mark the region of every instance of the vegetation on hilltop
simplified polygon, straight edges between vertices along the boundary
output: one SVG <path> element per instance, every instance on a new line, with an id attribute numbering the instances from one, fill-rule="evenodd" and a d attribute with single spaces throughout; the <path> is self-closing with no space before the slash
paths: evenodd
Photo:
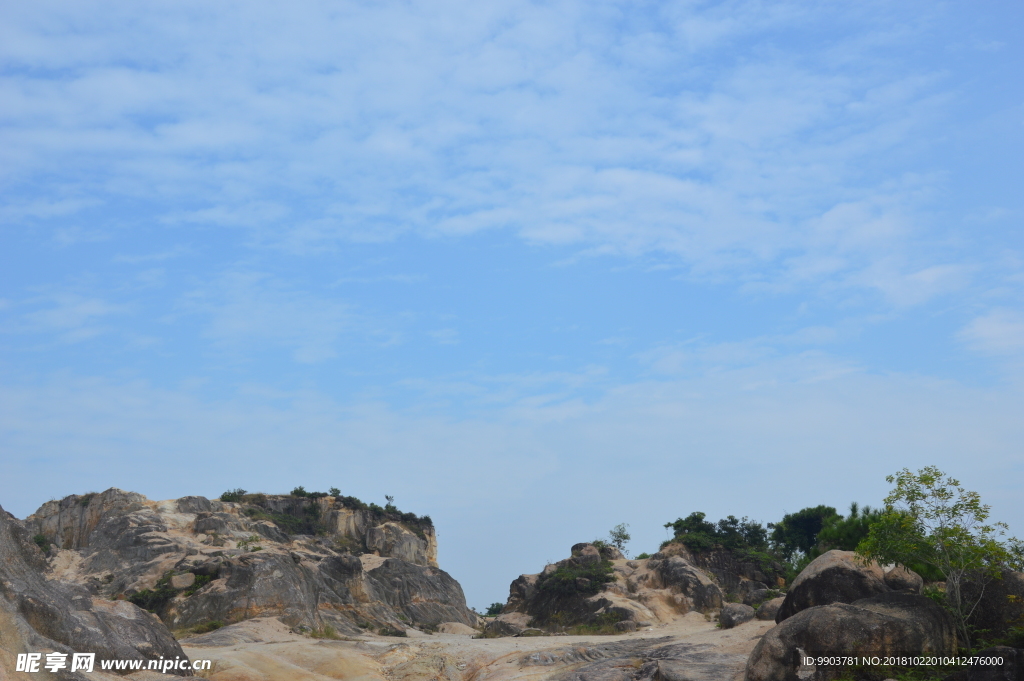
<path id="1" fill-rule="evenodd" d="M 241 488 L 226 491 L 220 497 L 221 501 L 243 504 L 242 512 L 254 520 L 267 520 L 275 524 L 288 534 L 302 534 L 317 535 L 327 533 L 321 518 L 320 504 L 306 502 L 306 500 L 315 501 L 322 498 L 333 498 L 334 504 L 351 510 L 368 511 L 377 523 L 394 522 L 399 523 L 425 541 L 428 528 L 433 528 L 433 522 L 429 515 L 419 516 L 413 513 L 400 511 L 393 503 L 393 497 L 386 496 L 387 503 L 383 507 L 372 502 L 368 504 L 353 496 L 343 496 L 337 487 L 330 488 L 329 493 L 308 491 L 302 486 L 297 486 L 289 494 L 279 496 L 292 498 L 301 503 L 288 505 L 281 509 L 272 508 L 269 499 L 273 496 L 262 493 L 251 493 Z"/>

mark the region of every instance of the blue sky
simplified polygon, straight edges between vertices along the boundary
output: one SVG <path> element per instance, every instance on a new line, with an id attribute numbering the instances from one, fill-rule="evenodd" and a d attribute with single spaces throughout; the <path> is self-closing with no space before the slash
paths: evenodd
<path id="1" fill-rule="evenodd" d="M 441 564 L 461 581 L 473 606 L 504 599 L 510 580 L 567 555 L 569 545 L 629 522 L 635 551 L 653 550 L 665 536 L 662 524 L 694 510 L 772 520 L 807 505 L 880 502 L 888 473 L 935 463 L 958 477 L 1023 535 L 1024 431 L 1024 96 L 1021 3 L 738 2 L 244 3 L 7 3 L 0 7 L 0 445 L 4 461 L 0 505 L 23 518 L 48 498 L 117 486 L 160 499 L 239 488 L 272 492 L 329 488 L 432 515 L 439 527 Z"/>

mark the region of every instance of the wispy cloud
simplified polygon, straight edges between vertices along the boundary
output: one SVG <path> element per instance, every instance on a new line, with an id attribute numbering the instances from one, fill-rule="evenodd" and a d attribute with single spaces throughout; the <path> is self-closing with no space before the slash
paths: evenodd
<path id="1" fill-rule="evenodd" d="M 95 297 L 84 296 L 73 292 L 59 292 L 26 301 L 17 306 L 23 308 L 35 308 L 21 314 L 19 320 L 9 329 L 16 332 L 49 334 L 66 343 L 75 343 L 87 340 L 111 330 L 110 317 L 118 315 L 122 315 L 132 310 L 130 305 L 114 303 Z"/>
<path id="2" fill-rule="evenodd" d="M 960 333 L 960 338 L 976 351 L 1001 357 L 1024 360 L 1024 315 L 1017 310 L 1003 308 L 994 310 L 972 320 Z"/>
<path id="3" fill-rule="evenodd" d="M 266 274 L 236 271 L 226 273 L 217 280 L 191 293 L 186 300 L 186 309 L 203 315 L 208 320 L 203 333 L 223 350 L 238 358 L 251 358 L 252 353 L 268 347 L 279 347 L 288 350 L 295 361 L 302 363 L 316 363 L 336 356 L 344 336 L 352 330 L 355 317 L 349 305 L 341 300 L 320 297 L 291 287 Z"/>
<path id="4" fill-rule="evenodd" d="M 432 6 L 383 4 L 289 13 L 265 4 L 247 7 L 247 32 L 239 33 L 235 12 L 206 5 L 167 5 L 139 17 L 128 4 L 106 8 L 100 24 L 83 8 L 63 8 L 54 24 L 51 10 L 18 9 L 7 28 L 6 59 L 14 66 L 0 83 L 6 111 L 0 137 L 10 178 L 18 183 L 53 174 L 58 185 L 113 203 L 129 198 L 153 202 L 167 224 L 192 223 L 248 228 L 258 243 L 311 253 L 337 241 L 379 242 L 406 233 L 461 235 L 487 230 L 510 230 L 534 244 L 571 244 L 593 253 L 665 253 L 694 277 L 748 277 L 766 283 L 878 288 L 904 305 L 968 283 L 969 268 L 939 284 L 922 284 L 918 274 L 944 264 L 936 243 L 923 249 L 920 198 L 943 181 L 921 172 L 915 178 L 879 159 L 911 145 L 910 132 L 939 122 L 944 75 L 934 70 L 894 70 L 880 55 L 918 37 L 873 5 L 856 10 L 796 3 L 727 2 L 706 6 L 625 7 L 562 2 L 547 7 L 511 0 L 481 8 L 455 1 Z M 775 32 L 785 30 L 805 47 L 804 53 L 777 49 Z M 809 37 L 838 21 L 845 27 L 814 48 Z M 867 263 L 883 255 L 892 257 L 886 272 L 873 271 Z M 918 19 L 924 5 L 905 10 Z"/>

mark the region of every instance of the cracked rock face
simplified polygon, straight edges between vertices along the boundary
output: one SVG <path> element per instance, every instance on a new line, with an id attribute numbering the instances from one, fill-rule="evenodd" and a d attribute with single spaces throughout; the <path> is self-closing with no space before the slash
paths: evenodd
<path id="1" fill-rule="evenodd" d="M 95 653 L 97 662 L 106 659 L 145 660 L 186 656 L 161 620 L 128 602 L 115 602 L 96 597 L 80 585 L 46 579 L 46 559 L 21 523 L 0 508 L 0 672 L 6 669 L 14 670 L 17 653 L 60 652 L 70 655 L 75 652 Z M 90 675 L 64 670 L 55 674 L 41 672 L 42 678 L 89 679 Z M 191 675 L 191 671 L 179 673 Z"/>
<path id="2" fill-rule="evenodd" d="M 924 596 L 896 593 L 886 593 L 879 596 L 858 600 L 851 604 L 837 603 L 804 609 L 767 632 L 750 655 L 746 668 L 746 681 L 797 681 L 800 655 L 822 656 L 950 655 L 957 651 L 953 620 L 939 605 Z M 812 679 L 826 681 L 841 675 L 842 668 L 817 668 Z"/>
<path id="3" fill-rule="evenodd" d="M 488 624 L 486 633 L 491 636 L 521 635 L 529 626 L 539 626 L 549 630 L 557 630 L 581 624 L 620 624 L 619 630 L 635 630 L 627 622 L 639 627 L 672 621 L 691 611 L 710 613 L 723 607 L 723 593 L 711 576 L 677 555 L 656 554 L 646 560 L 625 560 L 621 555 L 585 543 L 572 546 L 572 557 L 546 567 L 542 573 L 521 576 L 511 583 L 508 601 L 501 615 Z M 588 578 L 577 579 L 577 594 L 565 589 L 556 592 L 543 587 L 544 581 L 560 569 L 580 570 L 598 563 L 605 559 L 611 564 L 613 581 L 603 584 L 595 594 Z"/>
<path id="4" fill-rule="evenodd" d="M 53 576 L 80 585 L 96 596 L 112 599 L 132 598 L 157 613 L 174 630 L 274 615 L 290 626 L 317 629 L 330 626 L 340 633 L 358 633 L 364 628 L 397 628 L 455 622 L 475 627 L 478 617 L 467 608 L 461 586 L 436 564 L 436 538 L 430 521 L 402 521 L 403 516 L 347 507 L 330 496 L 316 499 L 249 495 L 244 503 L 224 502 L 197 497 L 155 502 L 135 493 L 114 489 L 98 494 L 71 497 L 45 504 L 25 521 L 30 531 L 51 541 L 49 568 Z"/>

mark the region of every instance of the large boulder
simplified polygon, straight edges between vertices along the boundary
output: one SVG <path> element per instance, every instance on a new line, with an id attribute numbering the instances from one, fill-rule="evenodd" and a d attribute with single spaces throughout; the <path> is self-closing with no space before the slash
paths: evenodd
<path id="1" fill-rule="evenodd" d="M 908 593 L 921 594 L 924 582 L 922 577 L 915 572 L 904 566 L 897 565 L 885 572 L 884 581 L 887 587 L 893 590 Z"/>
<path id="2" fill-rule="evenodd" d="M 530 626 L 531 617 L 524 613 L 512 612 L 501 614 L 494 619 L 488 622 L 485 626 L 483 635 L 490 638 L 497 637 L 518 636 Z"/>
<path id="3" fill-rule="evenodd" d="M 756 609 L 755 616 L 758 620 L 770 621 L 774 621 L 786 597 L 780 596 L 764 602 Z"/>
<path id="4" fill-rule="evenodd" d="M 779 610 L 776 619 L 779 623 L 807 608 L 838 603 L 849 603 L 889 592 L 890 588 L 886 585 L 882 568 L 876 562 L 865 562 L 852 551 L 831 550 L 816 558 L 800 573 L 788 590 L 785 600 Z"/>
<path id="5" fill-rule="evenodd" d="M 677 555 L 662 557 L 657 553 L 648 560 L 648 569 L 657 572 L 663 585 L 685 597 L 687 609 L 704 612 L 721 609 L 723 603 L 723 592 L 706 573 Z"/>
<path id="6" fill-rule="evenodd" d="M 732 628 L 753 619 L 755 615 L 755 611 L 753 607 L 744 604 L 730 603 L 723 606 L 719 617 L 719 621 L 721 628 L 726 629 Z"/>
<path id="7" fill-rule="evenodd" d="M 185 658 L 184 651 L 159 619 L 128 602 L 114 602 L 96 598 L 80 585 L 46 579 L 44 574 L 47 568 L 46 560 L 24 526 L 0 507 L 0 647 L 0 677 L 4 669 L 14 670 L 16 655 L 23 652 L 96 653 L 96 670 L 101 660 L 115 659 L 142 660 Z M 79 672 L 73 674 L 66 669 L 61 678 L 85 680 L 90 677 Z M 191 675 L 191 671 L 180 671 L 180 675 Z"/>
<path id="8" fill-rule="evenodd" d="M 1006 646 L 995 646 L 980 651 L 974 654 L 978 658 L 984 658 L 989 661 L 1000 660 L 1002 664 L 973 665 L 947 676 L 943 681 L 1024 681 L 1024 649 L 1014 648 Z"/>
<path id="9" fill-rule="evenodd" d="M 745 681 L 797 681 L 800 656 L 884 656 L 889 654 L 912 655 L 948 655 L 956 652 L 955 626 L 949 614 L 928 597 L 890 592 L 875 597 L 858 600 L 851 604 L 838 603 L 807 608 L 786 619 L 764 635 L 748 659 Z M 841 667 L 817 668 L 814 681 L 826 681 L 837 677 L 843 672 Z"/>

